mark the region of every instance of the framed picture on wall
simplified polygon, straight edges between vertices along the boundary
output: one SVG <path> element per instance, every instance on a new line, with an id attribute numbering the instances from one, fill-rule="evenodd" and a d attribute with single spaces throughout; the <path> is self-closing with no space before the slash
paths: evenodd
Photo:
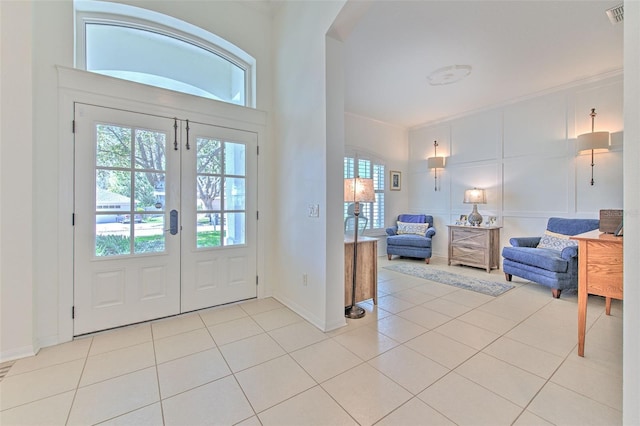
<path id="1" fill-rule="evenodd" d="M 390 189 L 393 190 L 401 190 L 401 172 L 399 171 L 390 171 Z"/>

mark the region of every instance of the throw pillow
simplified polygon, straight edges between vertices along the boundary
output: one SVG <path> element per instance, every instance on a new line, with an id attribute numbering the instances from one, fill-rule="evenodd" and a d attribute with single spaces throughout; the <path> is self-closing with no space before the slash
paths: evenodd
<path id="1" fill-rule="evenodd" d="M 570 236 L 549 231 L 545 231 L 537 247 L 542 248 L 552 249 L 560 251 L 567 247 L 574 246 L 578 245 L 577 241 L 568 239 Z"/>
<path id="2" fill-rule="evenodd" d="M 425 236 L 426 232 L 429 227 L 429 223 L 411 223 L 397 221 L 397 234 L 414 234 L 418 235 Z"/>

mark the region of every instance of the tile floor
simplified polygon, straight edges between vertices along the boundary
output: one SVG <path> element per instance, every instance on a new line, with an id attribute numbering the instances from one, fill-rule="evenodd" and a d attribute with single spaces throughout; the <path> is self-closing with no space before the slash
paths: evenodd
<path id="1" fill-rule="evenodd" d="M 384 270 L 389 261 L 379 258 L 379 304 L 363 303 L 368 315 L 328 334 L 321 332 L 273 298 L 256 300 L 102 333 L 41 350 L 37 356 L 15 361 L 0 383 L 0 424 L 5 425 L 35 424 L 40 425 L 189 425 L 212 424 L 270 425 L 549 425 L 614 425 L 622 423 L 622 304 L 614 300 L 611 317 L 604 316 L 604 300 L 590 296 L 585 358 L 577 357 L 577 295 L 570 293 L 555 301 L 547 288 L 514 279 L 516 288 L 496 298 Z M 465 267 L 448 267 L 444 259 L 433 258 L 430 267 L 504 282 L 504 274 Z"/>

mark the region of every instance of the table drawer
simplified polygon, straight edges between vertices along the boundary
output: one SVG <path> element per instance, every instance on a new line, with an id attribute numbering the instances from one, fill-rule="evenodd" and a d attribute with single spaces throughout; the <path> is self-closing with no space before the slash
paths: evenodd
<path id="1" fill-rule="evenodd" d="M 483 266 L 487 263 L 486 251 L 477 250 L 476 248 L 469 247 L 462 245 L 452 245 L 452 253 L 451 262 L 460 262 L 466 264 L 471 264 Z"/>
<path id="2" fill-rule="evenodd" d="M 454 245 L 463 245 L 469 247 L 487 247 L 488 243 L 488 232 L 480 232 L 474 229 L 454 228 L 456 229 L 452 229 L 451 242 Z"/>

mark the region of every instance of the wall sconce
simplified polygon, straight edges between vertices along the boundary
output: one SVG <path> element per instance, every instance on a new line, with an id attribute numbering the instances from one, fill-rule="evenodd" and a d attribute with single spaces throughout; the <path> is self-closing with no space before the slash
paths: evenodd
<path id="1" fill-rule="evenodd" d="M 445 167 L 446 159 L 445 157 L 437 157 L 437 149 L 438 145 L 437 141 L 434 141 L 434 157 L 429 157 L 427 160 L 427 169 L 434 169 L 434 192 L 439 190 L 437 174 L 437 169 Z"/>
<path id="2" fill-rule="evenodd" d="M 610 135 L 608 131 L 603 131 L 595 132 L 594 129 L 595 116 L 597 115 L 593 107 L 590 114 L 592 124 L 591 133 L 580 134 L 577 139 L 578 151 L 580 153 L 591 151 L 591 178 L 590 185 L 594 185 L 593 173 L 594 163 L 594 151 L 602 152 L 609 149 L 610 141 Z"/>
<path id="3" fill-rule="evenodd" d="M 484 189 L 472 188 L 474 189 L 465 190 L 463 203 L 468 204 L 473 204 L 473 208 L 472 213 L 468 215 L 468 222 L 473 226 L 479 226 L 482 222 L 483 218 L 479 213 L 477 209 L 477 204 L 486 204 L 486 193 Z"/>

